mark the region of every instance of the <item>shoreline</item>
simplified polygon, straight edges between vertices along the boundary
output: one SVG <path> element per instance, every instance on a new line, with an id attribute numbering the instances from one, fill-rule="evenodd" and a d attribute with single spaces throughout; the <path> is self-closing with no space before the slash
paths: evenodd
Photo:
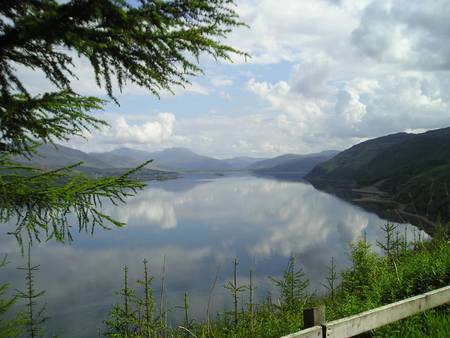
<path id="1" fill-rule="evenodd" d="M 334 195 L 346 201 L 354 204 L 368 211 L 373 212 L 379 216 L 393 222 L 404 223 L 409 223 L 424 231 L 431 236 L 436 232 L 436 223 L 425 216 L 420 214 L 408 211 L 405 203 L 397 200 L 390 194 L 384 191 L 379 190 L 376 186 L 358 186 L 355 182 L 343 181 L 342 182 L 318 180 L 311 180 L 305 179 L 317 189 Z"/>

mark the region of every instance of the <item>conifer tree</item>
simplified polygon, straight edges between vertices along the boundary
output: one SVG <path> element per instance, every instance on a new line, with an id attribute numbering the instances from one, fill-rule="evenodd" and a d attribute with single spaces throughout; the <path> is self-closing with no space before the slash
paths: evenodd
<path id="1" fill-rule="evenodd" d="M 309 280 L 305 278 L 305 273 L 304 275 L 303 269 L 296 267 L 296 259 L 294 255 L 291 255 L 289 258 L 288 265 L 284 271 L 281 279 L 276 279 L 271 276 L 271 279 L 280 290 L 281 295 L 281 299 L 282 305 L 286 307 L 289 310 L 293 309 L 298 306 L 306 304 L 307 298 L 307 289 L 309 285 Z"/>
<path id="2" fill-rule="evenodd" d="M 17 290 L 19 298 L 25 299 L 27 308 L 25 324 L 27 329 L 27 332 L 30 338 L 41 337 L 43 336 L 43 325 L 48 318 L 45 315 L 45 304 L 38 308 L 38 299 L 45 295 L 45 291 L 37 291 L 35 284 L 35 272 L 39 270 L 40 265 L 33 266 L 31 262 L 31 247 L 29 244 L 27 254 L 27 266 L 18 268 L 18 269 L 26 271 L 26 287 L 24 291 Z"/>
<path id="3" fill-rule="evenodd" d="M 139 324 L 140 328 L 139 330 L 141 335 L 150 337 L 155 335 L 155 324 L 156 322 L 154 316 L 155 305 L 154 302 L 152 285 L 154 278 L 153 276 L 149 275 L 148 266 L 148 262 L 145 258 L 143 262 L 144 266 L 144 274 L 143 279 L 138 280 L 137 283 L 140 284 L 143 289 L 143 296 L 137 299 L 137 306 L 138 304 L 140 322 Z"/>
<path id="4" fill-rule="evenodd" d="M 238 324 L 238 303 L 240 299 L 240 294 L 247 290 L 247 285 L 239 285 L 237 279 L 237 267 L 239 263 L 236 257 L 233 261 L 233 280 L 224 285 L 224 288 L 228 290 L 230 293 L 233 299 L 233 305 L 234 309 L 233 313 L 234 321 L 235 328 Z"/>
<path id="5" fill-rule="evenodd" d="M 68 214 L 75 213 L 79 230 L 92 230 L 95 225 L 122 225 L 100 211 L 102 199 L 109 199 L 114 203 L 120 202 L 144 186 L 141 182 L 130 179 L 130 172 L 119 177 L 94 179 L 75 173 L 72 166 L 53 171 L 26 167 L 13 161 L 13 155 L 33 156 L 39 144 L 65 141 L 76 135 L 83 136 L 88 131 L 103 127 L 107 123 L 90 115 L 90 111 L 102 109 L 105 102 L 97 97 L 83 96 L 75 92 L 71 85 L 73 79 L 77 76 L 74 64 L 77 56 L 90 62 L 98 86 L 104 89 L 108 97 L 118 103 L 114 94 L 130 82 L 146 88 L 156 96 L 162 90 L 171 90 L 173 85 L 188 85 L 190 76 L 202 73 L 198 63 L 201 54 L 208 54 L 217 59 L 229 60 L 232 54 L 245 54 L 225 44 L 224 39 L 233 28 L 243 25 L 239 20 L 232 0 L 141 0 L 137 1 L 115 0 L 2 0 L 0 7 L 0 224 L 13 219 L 17 222 L 16 236 L 21 241 L 23 230 L 34 239 L 54 237 L 62 241 L 71 239 L 70 225 L 67 219 Z M 33 94 L 17 68 L 42 72 L 55 88 L 50 92 Z"/>
<path id="6" fill-rule="evenodd" d="M 336 268 L 336 266 L 333 255 L 331 259 L 331 264 L 328 268 L 328 273 L 326 277 L 326 282 L 322 285 L 326 288 L 330 295 L 332 301 L 336 300 L 335 299 L 335 294 L 338 281 L 338 274 Z"/>
<path id="7" fill-rule="evenodd" d="M 8 290 L 10 289 L 10 285 L 7 283 L 0 283 L 0 337 L 17 337 L 24 333 L 23 332 L 26 324 L 26 316 L 20 312 L 12 316 L 12 307 L 16 304 L 18 299 L 18 295 L 12 296 L 8 296 Z M 8 264 L 6 255 L 0 259 L 0 269 L 5 267 Z M 8 315 L 8 318 L 5 317 Z"/>

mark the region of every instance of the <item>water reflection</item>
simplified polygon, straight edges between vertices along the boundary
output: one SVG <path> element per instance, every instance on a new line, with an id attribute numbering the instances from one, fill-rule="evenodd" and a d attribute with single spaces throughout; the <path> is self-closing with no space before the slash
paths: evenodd
<path id="1" fill-rule="evenodd" d="M 229 307 L 229 298 L 221 286 L 231 277 L 231 260 L 237 256 L 240 261 L 239 269 L 241 284 L 246 282 L 249 268 L 253 268 L 259 296 L 263 297 L 269 291 L 275 291 L 267 279 L 268 275 L 279 276 L 291 253 L 297 256 L 311 282 L 312 288 L 319 290 L 332 255 L 339 269 L 348 264 L 346 255 L 348 243 L 366 233 L 368 240 L 373 243 L 381 237 L 379 226 L 384 223 L 379 217 L 325 193 L 320 192 L 305 182 L 287 182 L 251 177 L 226 177 L 218 179 L 182 179 L 152 184 L 137 196 L 129 199 L 125 207 L 105 206 L 106 212 L 127 223 L 125 228 L 109 231 L 97 230 L 94 237 L 84 234 L 76 235 L 72 246 L 50 243 L 34 246 L 33 262 L 42 266 L 37 279 L 38 288 L 47 290 L 47 298 L 50 332 L 72 337 L 86 337 L 95 335 L 115 298 L 114 291 L 120 288 L 122 265 L 128 265 L 130 269 L 130 280 L 137 280 L 142 272 L 142 259 L 149 258 L 151 271 L 158 277 L 155 281 L 155 296 L 158 296 L 163 259 L 165 255 L 169 297 L 171 307 L 181 304 L 182 295 L 185 290 L 190 292 L 192 314 L 198 318 L 204 317 L 209 289 L 220 266 L 219 281 L 213 297 L 213 309 L 220 310 Z M 24 285 L 22 273 L 14 268 L 24 263 L 14 239 L 3 234 L 0 238 L 1 251 L 9 254 L 11 264 L 3 271 L 1 279 L 10 281 L 17 289 Z M 411 239 L 415 229 L 402 224 Z M 180 314 L 175 309 L 172 314 L 175 322 Z"/>

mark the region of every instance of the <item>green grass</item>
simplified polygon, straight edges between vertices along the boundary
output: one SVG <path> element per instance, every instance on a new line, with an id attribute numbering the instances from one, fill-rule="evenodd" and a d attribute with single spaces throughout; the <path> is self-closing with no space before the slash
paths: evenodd
<path id="1" fill-rule="evenodd" d="M 373 333 L 373 337 L 384 337 L 388 338 L 395 337 L 422 337 L 445 338 L 449 337 L 450 323 L 450 307 L 447 305 L 427 311 L 422 314 L 416 315 L 389 325 L 374 331 Z"/>

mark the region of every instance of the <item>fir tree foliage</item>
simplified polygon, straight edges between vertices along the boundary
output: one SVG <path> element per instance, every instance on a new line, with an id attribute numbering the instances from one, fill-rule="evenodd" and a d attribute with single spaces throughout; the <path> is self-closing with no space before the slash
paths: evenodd
<path id="1" fill-rule="evenodd" d="M 181 306 L 176 306 L 176 308 L 182 310 L 183 312 L 183 324 L 179 326 L 178 327 L 179 331 L 183 332 L 180 336 L 188 337 L 192 334 L 191 330 L 195 323 L 193 319 L 190 319 L 189 312 L 190 307 L 189 303 L 188 292 L 184 292 L 183 303 Z"/>
<path id="2" fill-rule="evenodd" d="M 118 294 L 121 298 L 122 304 L 116 304 L 112 309 L 110 313 L 110 319 L 105 322 L 108 328 L 107 336 L 118 337 L 131 337 L 136 331 L 136 327 L 138 323 L 137 313 L 133 306 L 136 302 L 137 298 L 135 289 L 129 287 L 128 274 L 128 268 L 126 265 L 123 269 L 123 287 Z"/>
<path id="3" fill-rule="evenodd" d="M 71 51 L 88 59 L 94 70 L 97 84 L 105 88 L 109 96 L 113 98 L 113 79 L 117 80 L 119 91 L 127 81 L 146 87 L 156 95 L 163 89 L 170 89 L 173 84 L 188 84 L 188 76 L 199 74 L 201 70 L 196 62 L 202 53 L 210 54 L 215 58 L 230 59 L 230 53 L 244 54 L 220 41 L 234 28 L 242 25 L 234 9 L 232 0 L 202 0 L 198 1 L 184 0 L 140 0 L 134 5 L 131 1 L 119 0 L 74 0 L 62 3 L 54 0 L 18 1 L 5 0 L 0 10 L 3 18 L 0 24 L 0 44 L 1 48 L 0 79 L 1 90 L 6 96 L 15 89 L 27 94 L 26 87 L 16 74 L 13 64 L 20 64 L 35 69 L 40 69 L 57 88 L 70 89 L 70 77 L 75 77 L 73 55 L 66 51 Z"/>
<path id="4" fill-rule="evenodd" d="M 338 282 L 338 273 L 336 268 L 336 264 L 334 260 L 334 256 L 332 256 L 331 260 L 331 264 L 328 268 L 328 272 L 326 277 L 326 281 L 323 285 L 326 289 L 330 295 L 331 300 L 334 301 L 335 297 L 336 290 Z M 367 243 L 365 239 L 363 243 Z"/>
<path id="5" fill-rule="evenodd" d="M 12 95 L 0 93 L 0 151 L 4 154 L 13 154 L 29 156 L 35 153 L 34 149 L 37 144 L 37 140 L 44 143 L 51 143 L 55 141 L 67 141 L 72 136 L 84 137 L 85 133 L 92 129 L 98 129 L 107 123 L 89 115 L 89 111 L 102 109 L 105 101 L 94 97 L 84 97 L 67 90 L 56 92 L 46 93 L 31 97 L 25 94 Z"/>
<path id="6" fill-rule="evenodd" d="M 309 285 L 309 280 L 305 278 L 305 275 L 302 268 L 297 268 L 296 263 L 296 259 L 294 255 L 291 255 L 289 258 L 288 264 L 285 270 L 284 270 L 282 278 L 278 279 L 271 277 L 271 279 L 280 290 L 281 296 L 281 304 L 288 309 L 304 305 L 307 300 L 307 289 Z"/>
<path id="7" fill-rule="evenodd" d="M 18 268 L 18 269 L 26 271 L 26 287 L 24 291 L 17 290 L 18 297 L 25 300 L 27 309 L 25 323 L 28 335 L 32 338 L 44 336 L 43 331 L 43 325 L 48 318 L 45 315 L 45 304 L 39 307 L 38 299 L 42 298 L 46 291 L 37 291 L 35 284 L 35 272 L 39 270 L 40 265 L 33 266 L 31 262 L 31 246 L 29 244 L 27 254 L 27 266 Z"/>
<path id="8" fill-rule="evenodd" d="M 224 288 L 228 290 L 230 293 L 233 299 L 233 315 L 234 325 L 237 326 L 238 324 L 238 317 L 239 319 L 238 311 L 238 307 L 239 301 L 241 297 L 240 294 L 244 292 L 248 289 L 248 285 L 239 285 L 238 282 L 237 271 L 237 267 L 239 264 L 237 257 L 233 261 L 233 280 L 224 285 Z"/>
<path id="9" fill-rule="evenodd" d="M 8 161 L 3 161 L 3 169 L 9 172 L 0 175 L 0 222 L 5 222 L 14 218 L 17 224 L 13 233 L 22 245 L 24 230 L 30 240 L 34 239 L 40 241 L 43 235 L 45 239 L 54 238 L 60 241 L 72 241 L 72 229 L 68 214 L 73 214 L 78 224 L 78 231 L 93 231 L 97 225 L 107 228 L 104 222 L 105 220 L 116 226 L 120 226 L 124 224 L 101 212 L 101 207 L 104 200 L 109 200 L 114 204 L 121 202 L 145 185 L 141 182 L 130 179 L 129 175 L 138 170 L 141 166 L 130 171 L 119 177 L 108 177 L 93 179 L 81 173 L 75 173 L 71 170 L 78 164 L 51 171 L 46 171 L 36 168 L 27 167 Z"/>
<path id="10" fill-rule="evenodd" d="M 392 257 L 394 254 L 398 252 L 398 249 L 401 243 L 400 243 L 397 230 L 398 228 L 398 224 L 394 224 L 388 222 L 380 228 L 384 232 L 385 236 L 385 240 L 384 242 L 380 241 L 377 241 L 377 246 L 379 246 L 388 257 Z"/>
<path id="11" fill-rule="evenodd" d="M 139 316 L 139 321 L 141 322 L 140 329 L 140 335 L 147 337 L 151 337 L 155 335 L 154 328 L 155 330 L 155 320 L 154 316 L 155 306 L 154 302 L 152 285 L 154 277 L 149 275 L 148 266 L 148 260 L 143 260 L 144 268 L 144 274 L 143 279 L 138 280 L 137 282 L 143 289 L 143 297 L 137 299 L 138 310 Z"/>
<path id="12" fill-rule="evenodd" d="M 12 313 L 12 307 L 17 303 L 18 297 L 17 295 L 13 296 L 8 296 L 8 290 L 10 289 L 10 285 L 7 283 L 0 283 L 0 337 L 18 337 L 23 333 L 26 321 L 26 318 L 23 313 L 16 313 L 15 315 L 11 315 Z M 0 260 L 0 269 L 4 268 L 8 264 L 6 254 Z"/>
<path id="13" fill-rule="evenodd" d="M 123 269 L 123 285 L 121 289 L 117 294 L 120 298 L 119 302 L 113 306 L 109 313 L 108 319 L 105 321 L 106 329 L 105 335 L 108 337 L 149 337 L 166 336 L 170 329 L 167 325 L 161 326 L 161 322 L 159 318 L 164 315 L 160 313 L 158 317 L 155 312 L 156 308 L 154 300 L 152 286 L 154 278 L 149 272 L 148 261 L 144 259 L 144 272 L 142 278 L 136 281 L 138 288 L 130 287 L 127 265 Z"/>
<path id="14" fill-rule="evenodd" d="M 93 179 L 74 172 L 76 165 L 53 171 L 26 167 L 13 161 L 13 155 L 36 156 L 37 145 L 67 140 L 74 136 L 85 136 L 88 131 L 105 126 L 105 122 L 92 116 L 90 112 L 103 109 L 105 101 L 96 97 L 80 95 L 74 91 L 71 84 L 76 77 L 75 63 L 79 57 L 90 64 L 98 86 L 104 89 L 107 96 L 117 102 L 114 93 L 121 90 L 128 82 L 144 87 L 157 97 L 160 90 L 170 90 L 175 85 L 188 85 L 190 76 L 202 73 L 198 63 L 201 54 L 206 54 L 218 59 L 231 60 L 231 54 L 247 55 L 225 44 L 224 39 L 232 29 L 244 25 L 239 20 L 232 0 L 141 0 L 136 2 L 121 0 L 72 0 L 63 2 L 54 0 L 3 0 L 0 7 L 0 222 L 17 221 L 16 235 L 20 241 L 23 229 L 31 238 L 54 237 L 60 241 L 72 239 L 67 215 L 75 213 L 79 230 L 88 230 L 98 224 L 122 225 L 101 212 L 101 200 L 106 197 L 116 204 L 143 187 L 143 183 L 130 179 L 129 173 L 117 178 Z M 18 72 L 19 68 L 41 72 L 53 86 L 52 91 L 35 94 Z"/>

